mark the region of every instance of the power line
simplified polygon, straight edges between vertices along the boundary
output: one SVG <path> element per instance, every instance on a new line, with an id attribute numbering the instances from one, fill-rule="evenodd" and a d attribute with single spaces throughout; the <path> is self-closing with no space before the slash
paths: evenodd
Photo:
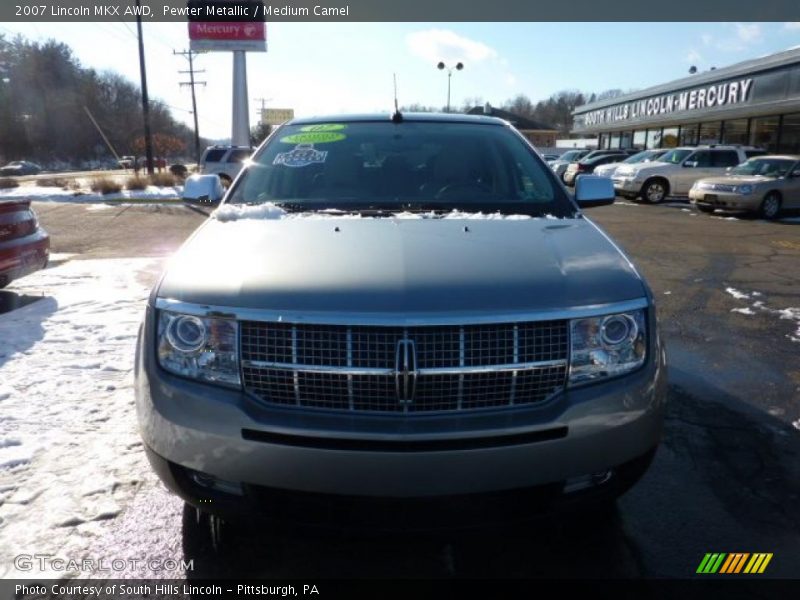
<path id="1" fill-rule="evenodd" d="M 195 151 L 195 158 L 199 164 L 200 156 L 200 141 L 195 86 L 200 85 L 206 86 L 207 82 L 203 81 L 199 82 L 195 80 L 195 73 L 205 73 L 204 70 L 195 71 L 193 65 L 193 58 L 197 53 L 191 50 L 185 50 L 180 52 L 173 50 L 173 54 L 183 56 L 188 59 L 189 67 L 189 71 L 179 71 L 180 74 L 189 74 L 189 82 L 179 82 L 180 87 L 190 85 L 191 93 L 194 123 Z"/>

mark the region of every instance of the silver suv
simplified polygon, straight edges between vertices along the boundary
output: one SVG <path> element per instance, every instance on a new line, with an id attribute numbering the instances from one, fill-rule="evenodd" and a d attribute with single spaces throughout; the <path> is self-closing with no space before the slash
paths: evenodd
<path id="1" fill-rule="evenodd" d="M 244 161 L 250 157 L 253 151 L 252 148 L 244 146 L 210 146 L 204 151 L 199 164 L 199 174 L 217 174 L 225 187 L 229 186 L 241 170 L 243 166 Z"/>
<path id="2" fill-rule="evenodd" d="M 723 174 L 728 168 L 736 166 L 752 156 L 765 154 L 765 150 L 749 147 L 716 145 L 693 147 L 681 147 L 670 150 L 656 161 L 620 166 L 613 175 L 614 188 L 619 195 L 632 199 L 639 197 L 650 203 L 659 203 L 669 196 L 687 196 L 694 183 L 701 178 Z"/>
<path id="3" fill-rule="evenodd" d="M 631 262 L 580 208 L 614 202 L 611 180 L 587 175 L 578 179 L 573 199 L 529 143 L 505 121 L 480 115 L 386 115 L 293 120 L 265 141 L 226 194 L 223 203 L 174 256 L 150 298 L 138 343 L 135 390 L 141 433 L 153 467 L 168 486 L 198 510 L 232 518 L 258 510 L 285 517 L 275 506 L 287 506 L 304 520 L 342 505 L 350 517 L 361 513 L 353 507 L 394 506 L 389 519 L 404 515 L 412 498 L 446 501 L 449 516 L 462 516 L 456 502 L 530 492 L 544 504 L 515 503 L 526 512 L 570 502 L 615 498 L 643 474 L 659 441 L 665 406 L 666 369 L 651 291 Z"/>

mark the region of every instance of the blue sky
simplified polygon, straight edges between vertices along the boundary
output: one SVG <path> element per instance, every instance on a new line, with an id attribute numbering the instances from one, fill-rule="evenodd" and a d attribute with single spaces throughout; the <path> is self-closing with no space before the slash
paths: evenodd
<path id="1" fill-rule="evenodd" d="M 400 102 L 442 106 L 446 100 L 446 75 L 435 68 L 437 60 L 465 62 L 465 69 L 453 75 L 452 104 L 458 107 L 465 98 L 479 96 L 495 105 L 522 92 L 535 101 L 565 88 L 599 92 L 610 88 L 639 89 L 685 76 L 691 64 L 704 71 L 712 66 L 720 67 L 800 45 L 800 23 L 355 23 L 333 24 L 269 23 L 268 28 L 269 52 L 248 54 L 248 73 L 252 124 L 256 118 L 257 98 L 266 98 L 268 106 L 295 108 L 298 115 L 388 110 L 392 102 L 392 72 L 397 73 Z M 83 64 L 100 69 L 114 69 L 138 83 L 137 45 L 134 24 L 114 23 L 0 23 L 0 32 L 9 35 L 20 33 L 32 39 L 54 38 L 69 44 Z M 191 124 L 189 91 L 180 88 L 178 70 L 187 68 L 186 60 L 171 53 L 188 47 L 186 23 L 144 23 L 149 92 L 174 108 L 175 116 Z M 201 135 L 220 139 L 230 135 L 231 59 L 230 53 L 208 53 L 196 58 L 196 68 L 207 70 L 197 78 L 208 81 L 207 88 L 197 88 Z"/>

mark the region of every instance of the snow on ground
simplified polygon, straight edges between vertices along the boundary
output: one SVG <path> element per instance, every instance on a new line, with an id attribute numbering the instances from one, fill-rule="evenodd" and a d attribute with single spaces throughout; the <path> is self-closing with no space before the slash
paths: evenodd
<path id="1" fill-rule="evenodd" d="M 177 200 L 182 197 L 182 186 L 166 187 L 148 186 L 145 190 L 131 191 L 126 190 L 112 194 L 100 194 L 91 192 L 77 193 L 75 191 L 58 187 L 41 187 L 33 185 L 24 185 L 16 188 L 0 190 L 0 202 L 4 199 L 16 199 L 23 198 L 41 202 L 57 202 L 90 203 L 114 201 L 121 201 L 133 199 L 166 200 Z"/>
<path id="2" fill-rule="evenodd" d="M 9 291 L 43 298 L 0 316 L 0 571 L 9 568 L 14 555 L 35 552 L 73 559 L 89 556 L 92 539 L 103 532 L 102 521 L 115 517 L 134 493 L 147 468 L 137 432 L 132 389 L 132 374 L 136 336 L 149 289 L 137 278 L 144 270 L 153 271 L 158 265 L 153 259 L 72 260 L 14 282 Z M 24 576 L 45 575 L 34 571 Z"/>
<path id="3" fill-rule="evenodd" d="M 753 301 L 750 307 L 738 307 L 730 310 L 733 312 L 746 315 L 767 314 L 775 316 L 782 320 L 786 320 L 793 321 L 795 329 L 794 333 L 787 334 L 787 338 L 794 342 L 800 343 L 800 307 L 791 307 L 779 309 L 773 308 L 766 305 L 765 300 L 756 298 L 763 298 L 763 294 L 757 291 L 743 292 L 732 287 L 726 287 L 725 291 L 734 298 L 738 300 L 749 300 Z"/>

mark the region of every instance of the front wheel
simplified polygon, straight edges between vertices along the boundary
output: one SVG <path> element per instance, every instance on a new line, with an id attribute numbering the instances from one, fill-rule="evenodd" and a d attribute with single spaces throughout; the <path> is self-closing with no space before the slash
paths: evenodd
<path id="1" fill-rule="evenodd" d="M 777 193 L 771 192 L 763 199 L 760 209 L 760 213 L 763 218 L 769 220 L 777 218 L 780 213 L 781 207 L 781 198 Z"/>
<path id="2" fill-rule="evenodd" d="M 642 196 L 645 201 L 652 204 L 657 204 L 663 201 L 667 195 L 668 189 L 666 182 L 660 179 L 656 179 L 646 182 L 642 190 Z"/>

